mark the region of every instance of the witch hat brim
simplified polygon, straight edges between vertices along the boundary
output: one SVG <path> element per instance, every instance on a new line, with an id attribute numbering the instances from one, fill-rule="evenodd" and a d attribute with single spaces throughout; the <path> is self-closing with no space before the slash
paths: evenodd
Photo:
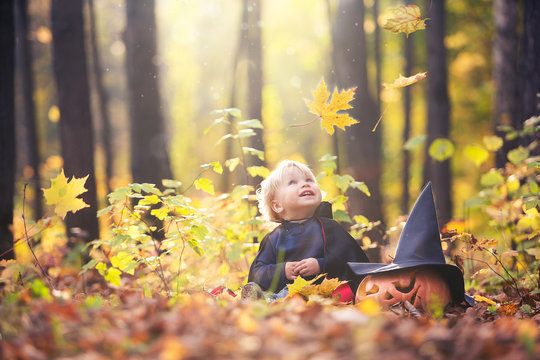
<path id="1" fill-rule="evenodd" d="M 395 257 L 391 264 L 373 263 L 347 263 L 354 276 L 362 277 L 372 274 L 377 274 L 400 270 L 427 267 L 436 271 L 445 279 L 449 286 L 453 301 L 458 304 L 465 300 L 470 306 L 475 302 L 465 294 L 463 274 L 457 266 L 446 263 L 442 249 L 434 201 L 430 182 L 423 190 L 416 202 L 402 231 L 398 244 Z"/>

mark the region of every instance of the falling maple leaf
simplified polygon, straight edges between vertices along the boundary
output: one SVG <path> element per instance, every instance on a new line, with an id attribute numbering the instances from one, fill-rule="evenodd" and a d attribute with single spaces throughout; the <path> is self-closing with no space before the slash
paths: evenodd
<path id="1" fill-rule="evenodd" d="M 422 72 L 414 75 L 413 76 L 405 77 L 400 74 L 398 78 L 393 81 L 395 82 L 391 83 L 383 83 L 383 86 L 388 89 L 405 87 L 413 84 L 427 77 L 427 72 Z"/>
<path id="2" fill-rule="evenodd" d="M 42 188 L 47 205 L 53 205 L 56 214 L 64 219 L 68 211 L 74 213 L 86 207 L 90 207 L 81 199 L 77 197 L 87 191 L 87 190 L 84 186 L 89 175 L 83 178 L 72 177 L 72 179 L 68 181 L 64 174 L 64 170 L 62 169 L 61 173 L 55 178 L 51 180 L 51 187 L 47 189 Z"/>
<path id="3" fill-rule="evenodd" d="M 405 6 L 403 5 L 399 7 L 391 10 L 393 16 L 389 18 L 383 28 L 392 32 L 397 33 L 404 32 L 407 36 L 417 30 L 425 29 L 426 26 L 425 21 L 428 19 L 421 19 L 421 15 L 420 8 L 415 5 L 411 5 Z"/>
<path id="4" fill-rule="evenodd" d="M 348 115 L 348 113 L 339 113 L 337 112 L 353 108 L 349 103 L 354 99 L 355 88 L 338 92 L 337 88 L 334 89 L 330 102 L 328 102 L 330 94 L 327 90 L 327 86 L 322 78 L 316 90 L 313 91 L 314 101 L 306 100 L 306 103 L 311 112 L 319 116 L 322 120 L 321 127 L 331 135 L 334 133 L 334 125 L 343 130 L 345 130 L 346 126 L 352 125 L 359 122 Z"/>

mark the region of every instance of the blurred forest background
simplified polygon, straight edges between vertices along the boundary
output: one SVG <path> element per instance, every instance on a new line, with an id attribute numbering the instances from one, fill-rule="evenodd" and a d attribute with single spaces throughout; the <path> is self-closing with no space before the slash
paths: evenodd
<path id="1" fill-rule="evenodd" d="M 186 0 L 22 0 L 1 2 L 1 147 L 1 252 L 11 257 L 13 218 L 17 227 L 22 214 L 24 183 L 27 220 L 41 218 L 47 211 L 40 189 L 63 168 L 67 177 L 89 175 L 83 199 L 92 206 L 66 218 L 68 226 L 81 228 L 89 241 L 99 236 L 96 210 L 107 206 L 106 194 L 131 182 L 161 184 L 161 179 L 176 179 L 189 186 L 200 172 L 200 164 L 231 159 L 237 150 L 217 141 L 231 130 L 226 128 L 204 134 L 216 118 L 213 109 L 240 108 L 243 119 L 260 119 L 264 126 L 251 141 L 251 147 L 265 151 L 266 156 L 255 164 L 272 168 L 284 158 L 304 161 L 317 172 L 321 170 L 320 158 L 327 154 L 338 156 L 338 170 L 368 184 L 371 198 L 359 192 L 349 194 L 349 212 L 392 226 L 401 214 L 407 214 L 425 182 L 433 181 L 441 226 L 452 219 L 465 220 L 467 228 L 486 228 L 486 222 L 465 208 L 467 200 L 479 192 L 481 174 L 491 167 L 504 167 L 508 150 L 529 143 L 531 139 L 509 141 L 488 159 L 477 164 L 463 153 L 467 145 L 482 144 L 483 137 L 501 133 L 496 126 L 507 125 L 522 130 L 524 121 L 540 114 L 537 92 L 540 88 L 539 5 L 533 0 L 423 1 L 363 0 L 214 0 L 208 1 Z M 317 125 L 291 127 L 314 120 L 305 104 L 323 76 L 330 90 L 357 87 L 351 115 L 361 123 L 329 136 Z M 382 29 L 392 6 L 418 4 L 427 20 L 427 30 L 397 35 Z M 449 139 L 455 149 L 441 162 L 428 155 L 428 148 L 436 138 Z M 407 88 L 386 90 L 381 83 L 426 71 L 427 78 Z M 226 169 L 224 174 L 214 179 L 218 192 L 229 192 L 239 180 Z M 372 131 L 381 116 L 380 125 Z"/>

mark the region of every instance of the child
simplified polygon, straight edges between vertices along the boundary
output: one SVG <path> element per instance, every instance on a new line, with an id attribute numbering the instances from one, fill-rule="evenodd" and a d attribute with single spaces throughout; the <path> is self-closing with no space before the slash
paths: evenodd
<path id="1" fill-rule="evenodd" d="M 293 161 L 283 161 L 261 184 L 257 192 L 260 211 L 267 220 L 281 223 L 282 224 L 265 236 L 260 245 L 259 251 L 250 268 L 247 285 L 242 292 L 243 297 L 253 297 L 254 282 L 264 290 L 279 292 L 279 298 L 287 294 L 286 284 L 293 282 L 299 275 L 308 280 L 321 273 L 326 273 L 328 278 L 338 278 L 342 280 L 351 280 L 347 271 L 347 262 L 369 262 L 368 258 L 354 239 L 336 222 L 332 219 L 330 204 L 321 201 L 321 192 L 313 174 L 306 165 Z"/>

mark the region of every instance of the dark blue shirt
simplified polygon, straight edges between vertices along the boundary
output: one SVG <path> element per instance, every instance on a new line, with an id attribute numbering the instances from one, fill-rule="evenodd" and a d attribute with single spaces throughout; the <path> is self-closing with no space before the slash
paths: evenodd
<path id="1" fill-rule="evenodd" d="M 285 275 L 285 263 L 288 262 L 298 261 L 312 257 L 319 261 L 320 272 L 324 272 L 324 241 L 320 224 L 317 218 L 313 217 L 301 223 L 285 222 L 268 235 L 267 242 L 255 260 L 252 266 L 254 281 L 258 283 L 265 291 L 272 286 L 272 290 L 277 291 L 293 281 L 287 279 Z"/>

